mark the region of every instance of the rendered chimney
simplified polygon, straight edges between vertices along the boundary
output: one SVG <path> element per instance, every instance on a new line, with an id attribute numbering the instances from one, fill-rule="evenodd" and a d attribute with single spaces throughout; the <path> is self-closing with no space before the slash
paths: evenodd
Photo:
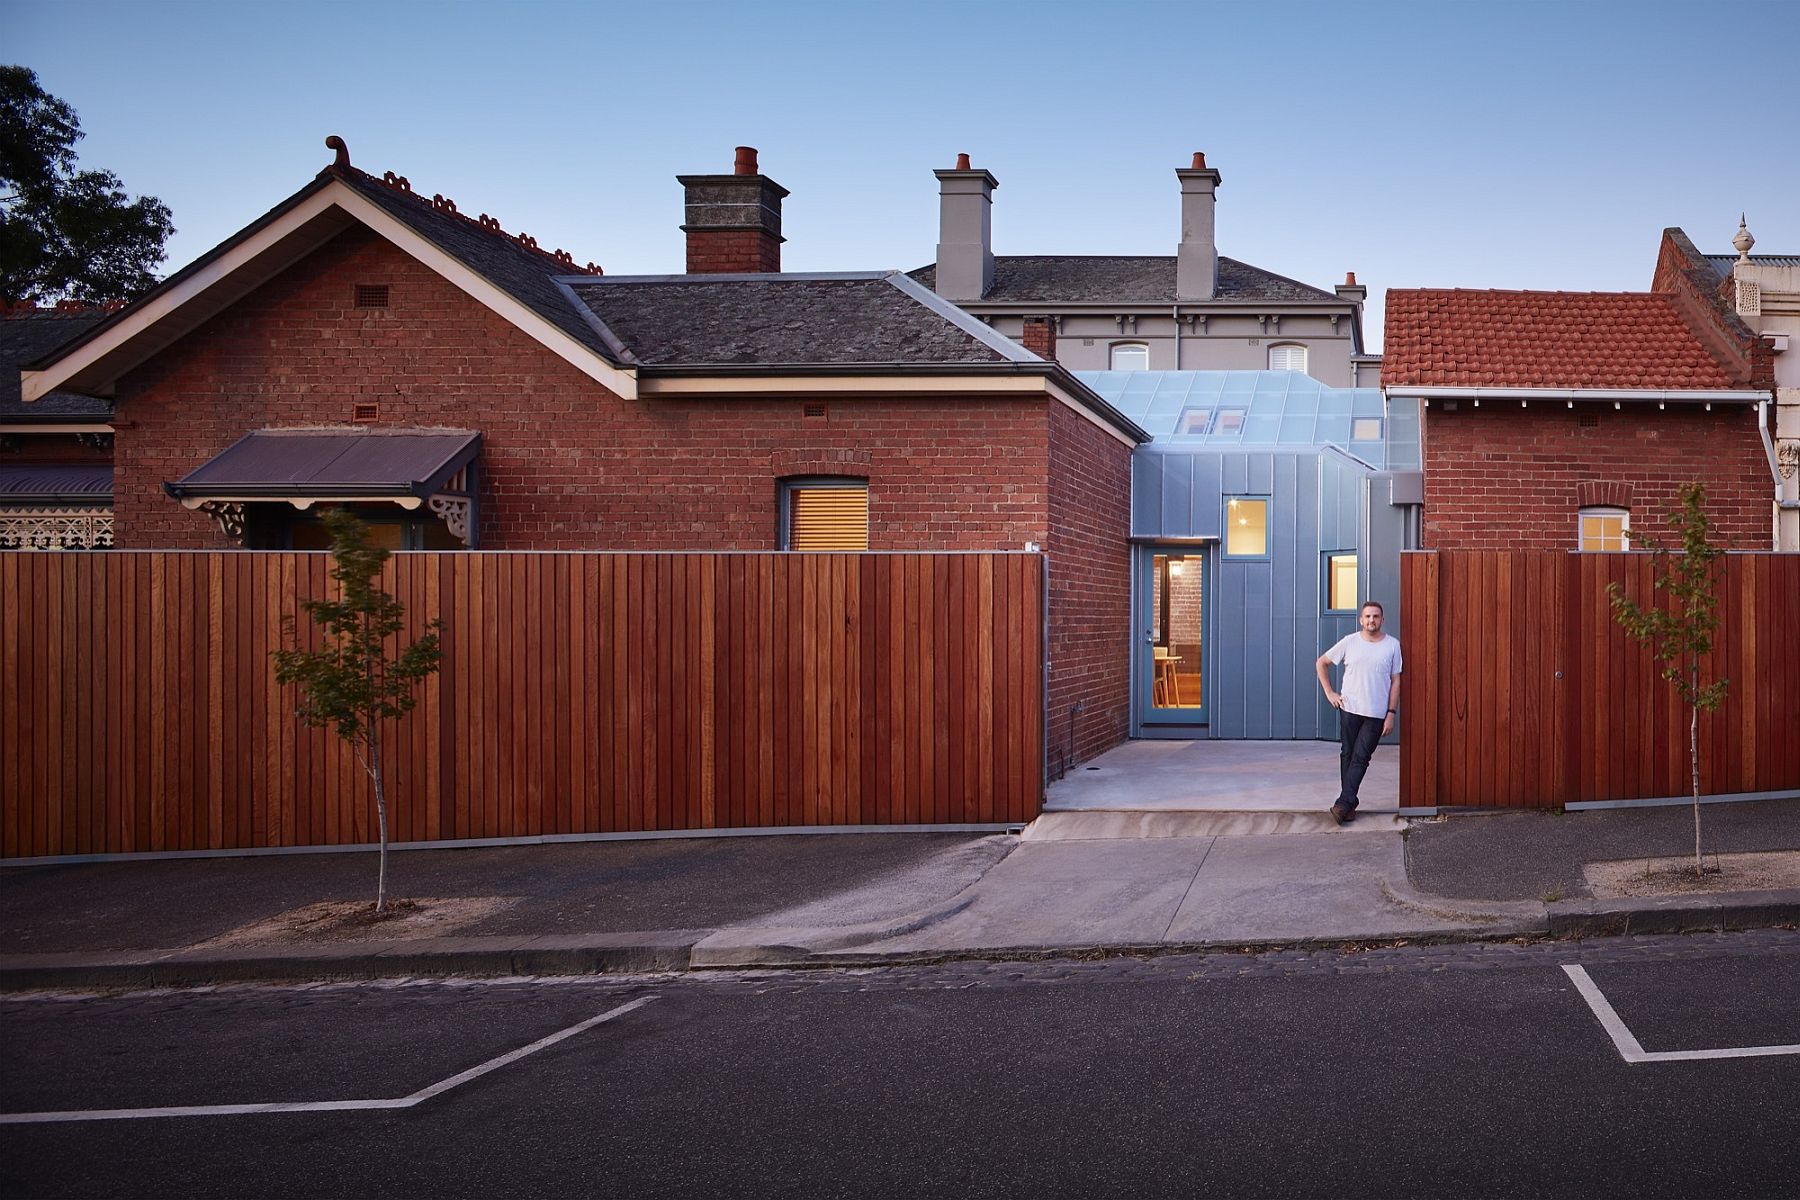
<path id="1" fill-rule="evenodd" d="M 754 147 L 737 147 L 732 175 L 678 175 L 678 181 L 685 189 L 685 221 L 680 227 L 686 234 L 686 271 L 692 274 L 723 273 L 761 273 L 780 272 L 781 202 L 790 192 L 760 173 Z"/>
<path id="2" fill-rule="evenodd" d="M 1181 191 L 1181 235 L 1177 258 L 1176 299 L 1181 300 L 1211 300 L 1217 295 L 1217 254 L 1214 219 L 1215 191 L 1221 182 L 1220 172 L 1206 165 L 1204 154 L 1195 152 L 1190 168 L 1176 169 Z"/>
<path id="3" fill-rule="evenodd" d="M 1367 285 L 1359 285 L 1354 272 L 1347 272 L 1343 283 L 1335 287 L 1335 294 L 1341 299 L 1361 306 L 1366 300 L 1368 291 Z"/>
<path id="4" fill-rule="evenodd" d="M 972 301 L 981 299 L 993 285 L 995 270 L 991 233 L 991 195 L 998 183 L 988 171 L 972 169 L 968 154 L 959 154 L 954 169 L 933 171 L 940 184 L 940 238 L 937 248 L 935 287 L 938 294 L 951 301 Z"/>

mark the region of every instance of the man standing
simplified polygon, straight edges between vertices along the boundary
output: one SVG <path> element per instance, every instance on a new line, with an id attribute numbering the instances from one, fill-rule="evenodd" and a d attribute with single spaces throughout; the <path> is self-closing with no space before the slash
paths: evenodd
<path id="1" fill-rule="evenodd" d="M 1339 826 L 1352 819 L 1358 803 L 1358 791 L 1380 738 L 1393 731 L 1398 702 L 1402 659 L 1399 641 L 1382 633 L 1384 612 L 1378 601 L 1365 601 L 1359 612 L 1360 631 L 1344 637 L 1316 660 L 1316 673 L 1329 703 L 1339 710 L 1341 791 L 1329 812 Z M 1328 668 L 1340 664 L 1345 668 L 1341 693 L 1332 689 Z"/>

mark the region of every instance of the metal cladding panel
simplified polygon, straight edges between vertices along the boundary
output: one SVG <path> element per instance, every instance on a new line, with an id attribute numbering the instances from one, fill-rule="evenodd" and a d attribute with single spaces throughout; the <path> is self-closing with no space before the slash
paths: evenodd
<path id="1" fill-rule="evenodd" d="M 1163 485 L 1160 528 L 1164 530 L 1180 529 L 1189 523 L 1193 504 L 1193 460 L 1187 456 L 1166 454 L 1163 458 Z"/>
<path id="2" fill-rule="evenodd" d="M 1140 450 L 1132 455 L 1131 531 L 1135 537 L 1175 536 L 1173 532 L 1164 528 L 1162 522 L 1162 504 L 1163 480 L 1166 467 L 1163 455 Z"/>

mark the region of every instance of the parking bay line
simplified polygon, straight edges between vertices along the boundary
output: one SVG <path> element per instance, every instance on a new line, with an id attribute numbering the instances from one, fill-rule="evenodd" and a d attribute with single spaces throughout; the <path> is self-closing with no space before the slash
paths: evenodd
<path id="1" fill-rule="evenodd" d="M 1800 1054 L 1800 1044 L 1679 1051 L 1646 1052 L 1584 969 L 1578 965 L 1563 965 L 1562 969 L 1569 977 L 1612 1040 L 1616 1048 L 1626 1063 L 1684 1061 Z"/>
<path id="2" fill-rule="evenodd" d="M 0 1114 L 0 1124 L 46 1123 L 193 1116 L 228 1116 L 270 1113 L 361 1111 L 411 1108 L 463 1084 L 650 1003 L 657 996 L 644 996 L 602 1013 L 399 1098 L 385 1099 L 186 1106 Z"/>

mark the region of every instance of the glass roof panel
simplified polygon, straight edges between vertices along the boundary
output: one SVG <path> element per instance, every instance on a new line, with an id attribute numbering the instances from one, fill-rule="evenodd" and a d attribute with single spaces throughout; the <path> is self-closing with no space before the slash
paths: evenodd
<path id="1" fill-rule="evenodd" d="M 1414 449 L 1398 457 L 1417 461 L 1418 422 L 1416 412 L 1408 422 L 1400 404 L 1388 415 L 1378 388 L 1346 389 L 1330 387 L 1302 373 L 1282 371 L 1180 372 L 1076 372 L 1078 378 L 1140 425 L 1158 442 L 1176 440 L 1185 445 L 1208 444 L 1306 447 L 1332 444 L 1349 447 L 1353 417 L 1384 417 L 1381 443 L 1357 442 L 1355 453 L 1372 462 L 1387 456 L 1382 448 L 1391 440 L 1410 442 Z M 1198 422 L 1190 416 L 1185 423 L 1202 431 L 1180 434 L 1184 414 L 1197 410 L 1242 411 L 1242 419 Z"/>

